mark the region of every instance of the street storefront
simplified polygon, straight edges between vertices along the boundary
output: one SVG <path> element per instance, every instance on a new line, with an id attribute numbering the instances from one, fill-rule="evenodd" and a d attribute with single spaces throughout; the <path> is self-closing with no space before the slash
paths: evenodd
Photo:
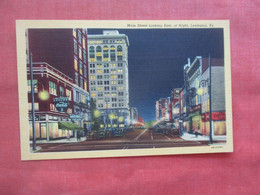
<path id="1" fill-rule="evenodd" d="M 199 134 L 200 132 L 201 134 L 201 106 L 199 105 L 196 106 L 190 109 L 190 115 L 189 113 L 190 121 L 190 126 L 189 124 L 190 130 L 189 128 L 190 132 L 194 132 L 195 129 L 197 129 Z"/>
<path id="2" fill-rule="evenodd" d="M 76 134 L 75 131 L 80 131 L 84 130 L 84 129 L 73 123 L 69 121 L 69 118 L 56 116 L 48 115 L 36 115 L 35 118 L 35 131 L 36 139 L 41 140 L 45 140 L 43 139 L 49 140 L 65 138 L 67 138 L 68 132 L 70 133 L 70 137 L 75 137 Z M 30 120 L 30 131 L 29 129 L 30 139 L 34 138 L 33 137 L 32 124 Z M 41 119 L 43 120 L 38 120 Z"/>
<path id="3" fill-rule="evenodd" d="M 212 124 L 214 135 L 226 135 L 226 125 L 225 116 L 225 112 L 213 112 L 212 115 Z M 210 125 L 209 118 L 210 114 L 209 113 L 205 113 L 201 115 L 202 123 L 202 134 L 207 135 L 209 135 L 210 129 Z"/>

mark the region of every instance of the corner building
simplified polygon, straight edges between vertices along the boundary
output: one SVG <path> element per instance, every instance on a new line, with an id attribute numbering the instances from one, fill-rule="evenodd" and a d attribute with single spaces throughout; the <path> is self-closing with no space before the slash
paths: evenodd
<path id="1" fill-rule="evenodd" d="M 101 111 L 101 116 L 103 120 L 105 128 L 109 128 L 116 127 L 122 128 L 129 125 L 130 120 L 129 111 L 129 96 L 128 73 L 128 49 L 129 43 L 128 36 L 124 34 L 119 34 L 118 30 L 104 30 L 102 35 L 88 35 L 88 40 L 89 82 L 89 88 L 91 97 L 96 101 L 97 108 Z M 111 117 L 112 114 L 115 117 Z"/>

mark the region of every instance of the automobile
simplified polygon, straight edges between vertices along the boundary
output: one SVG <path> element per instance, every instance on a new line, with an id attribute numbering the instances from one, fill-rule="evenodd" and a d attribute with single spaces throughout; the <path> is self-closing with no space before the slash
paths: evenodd
<path id="1" fill-rule="evenodd" d="M 99 139 L 103 139 L 106 138 L 106 131 L 104 130 L 100 130 L 98 134 L 99 136 L 98 137 Z"/>
<path id="2" fill-rule="evenodd" d="M 179 135 L 179 129 L 176 125 L 172 124 L 171 126 L 167 128 L 166 133 L 168 135 Z"/>
<path id="3" fill-rule="evenodd" d="M 94 140 L 98 139 L 98 132 L 93 130 L 89 130 L 91 131 L 88 131 L 86 136 L 86 140 Z"/>
<path id="4" fill-rule="evenodd" d="M 120 137 L 125 135 L 125 133 L 123 129 L 118 129 L 114 131 L 114 136 L 119 136 Z"/>

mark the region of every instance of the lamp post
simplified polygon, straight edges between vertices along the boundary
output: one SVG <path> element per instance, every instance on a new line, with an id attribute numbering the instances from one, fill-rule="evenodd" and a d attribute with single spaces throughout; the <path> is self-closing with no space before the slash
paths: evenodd
<path id="1" fill-rule="evenodd" d="M 212 120 L 212 105 L 211 88 L 212 84 L 211 75 L 211 59 L 209 54 L 209 78 L 205 80 L 201 80 L 199 85 L 199 89 L 197 90 L 197 94 L 202 95 L 202 91 L 201 87 L 205 87 L 208 86 L 209 102 L 209 121 L 210 125 L 209 140 L 209 144 L 212 144 L 213 142 L 213 138 L 212 133 L 213 135 Z"/>
<path id="2" fill-rule="evenodd" d="M 32 107 L 32 123 L 33 139 L 33 151 L 37 150 L 36 149 L 36 140 L 35 125 L 35 115 L 34 100 L 34 92 L 33 77 L 33 73 L 32 58 L 32 52 L 30 55 L 30 72 L 31 88 L 31 97 L 32 101 L 31 99 Z"/>

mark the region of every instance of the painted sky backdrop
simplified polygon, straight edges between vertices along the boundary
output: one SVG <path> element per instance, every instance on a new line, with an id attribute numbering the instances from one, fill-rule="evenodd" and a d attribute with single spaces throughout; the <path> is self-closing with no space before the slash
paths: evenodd
<path id="1" fill-rule="evenodd" d="M 130 107 L 137 107 L 138 111 L 145 121 L 155 120 L 155 102 L 161 98 L 170 97 L 171 89 L 175 88 L 179 88 L 183 86 L 183 68 L 186 63 L 187 65 L 187 59 L 190 58 L 192 62 L 196 56 L 206 57 L 210 54 L 212 58 L 223 58 L 224 54 L 224 48 L 223 29 L 117 29 L 120 34 L 125 34 L 128 36 L 130 45 L 128 49 L 129 83 Z M 88 29 L 88 34 L 102 34 L 103 29 Z"/>

